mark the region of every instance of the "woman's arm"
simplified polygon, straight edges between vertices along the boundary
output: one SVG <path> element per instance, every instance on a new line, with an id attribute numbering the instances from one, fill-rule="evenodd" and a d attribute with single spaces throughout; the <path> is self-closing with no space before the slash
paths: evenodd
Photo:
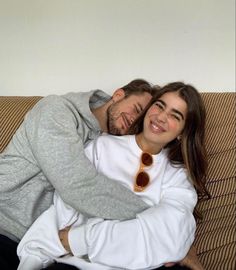
<path id="1" fill-rule="evenodd" d="M 179 261 L 185 257 L 194 239 L 195 225 L 195 221 L 192 213 L 197 200 L 196 192 L 188 180 L 185 171 L 180 168 L 175 168 L 169 164 L 164 166 L 166 172 L 161 180 L 160 178 L 162 188 L 160 201 L 157 205 L 137 215 L 135 219 L 121 222 L 98 219 L 91 219 L 85 224 L 81 226 L 71 228 L 69 232 L 69 242 L 72 253 L 76 256 L 82 256 L 87 254 L 92 262 L 100 263 L 111 266 L 129 269 L 140 269 L 152 266 L 157 267 L 168 262 L 175 262 Z M 94 149 L 97 157 L 93 161 L 97 169 L 104 164 L 111 164 L 117 155 L 114 155 L 114 145 L 107 142 L 105 138 L 100 137 L 96 144 L 92 144 L 86 149 L 91 161 L 94 156 Z M 104 155 L 107 151 L 103 149 L 112 149 L 113 155 Z M 67 231 L 62 232 L 66 235 Z M 130 175 L 129 171 L 126 175 Z"/>
<path id="2" fill-rule="evenodd" d="M 54 262 L 54 259 L 59 257 L 68 253 L 61 244 L 58 234 L 58 230 L 70 225 L 75 222 L 84 222 L 82 214 L 80 218 L 82 219 L 78 220 L 79 215 L 77 211 L 76 211 L 68 205 L 65 204 L 58 195 L 59 194 L 54 193 L 53 205 L 39 216 L 26 233 L 21 240 L 17 248 L 17 254 L 20 259 L 20 263 L 17 270 L 22 270 L 29 269 L 38 270 L 43 268 Z"/>
<path id="3" fill-rule="evenodd" d="M 190 188 L 182 188 L 176 187 L 170 187 L 163 194 L 160 204 L 157 205 L 137 215 L 136 219 L 122 222 L 116 221 L 101 221 L 101 219 L 90 219 L 86 224 L 70 230 L 69 235 L 69 242 L 72 243 L 71 250 L 75 255 L 80 256 L 87 254 L 92 262 L 100 263 L 111 266 L 129 269 L 140 269 L 150 267 L 157 267 L 168 262 L 177 262 L 183 259 L 186 255 L 194 239 L 195 228 L 196 226 L 192 211 L 196 201 L 196 193 Z M 70 239 L 79 239 L 76 241 L 70 241 Z"/>

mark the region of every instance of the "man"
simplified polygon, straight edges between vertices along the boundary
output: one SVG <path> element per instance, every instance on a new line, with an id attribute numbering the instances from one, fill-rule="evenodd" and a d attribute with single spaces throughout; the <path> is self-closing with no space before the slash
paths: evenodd
<path id="1" fill-rule="evenodd" d="M 84 144 L 93 139 L 102 131 L 117 135 L 126 134 L 131 124 L 141 113 L 149 102 L 156 88 L 151 86 L 148 82 L 140 79 L 131 82 L 127 85 L 115 91 L 112 97 L 99 90 L 86 93 L 70 93 L 63 96 L 48 96 L 39 101 L 35 106 L 26 116 L 24 121 L 16 133 L 5 151 L 0 157 L 0 265 L 0 269 L 16 269 L 18 262 L 15 250 L 17 243 L 37 217 L 51 205 L 53 192 L 55 188 L 64 201 L 85 215 L 101 217 L 107 219 L 127 219 L 134 218 L 136 214 L 147 208 L 146 204 L 130 191 L 120 185 L 115 181 L 111 181 L 103 175 L 99 175 L 95 169 L 86 157 L 83 150 Z"/>

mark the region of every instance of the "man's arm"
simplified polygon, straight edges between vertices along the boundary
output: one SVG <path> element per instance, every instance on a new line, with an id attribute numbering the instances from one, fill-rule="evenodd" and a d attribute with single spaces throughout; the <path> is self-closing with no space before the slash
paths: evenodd
<path id="1" fill-rule="evenodd" d="M 29 141 L 35 161 L 42 170 L 44 174 L 54 187 L 66 203 L 70 205 L 80 212 L 88 216 L 98 216 L 107 219 L 127 219 L 134 218 L 136 214 L 147 208 L 146 204 L 130 191 L 115 181 L 112 181 L 103 175 L 99 174 L 84 154 L 84 132 L 89 132 L 87 126 L 81 121 L 80 124 L 68 104 L 60 97 L 56 96 L 52 96 L 40 101 L 30 113 L 26 122 L 27 137 Z"/>

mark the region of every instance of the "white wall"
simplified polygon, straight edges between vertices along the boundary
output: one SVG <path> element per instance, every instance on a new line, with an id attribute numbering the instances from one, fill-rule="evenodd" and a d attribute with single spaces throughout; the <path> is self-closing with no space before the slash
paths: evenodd
<path id="1" fill-rule="evenodd" d="M 0 0 L 0 95 L 46 95 L 52 93 L 60 94 L 70 91 L 85 91 L 97 88 L 103 89 L 110 93 L 117 88 L 133 79 L 142 77 L 154 83 L 163 84 L 177 80 L 183 80 L 194 85 L 201 91 L 235 91 L 235 0 L 229 0 Z"/>

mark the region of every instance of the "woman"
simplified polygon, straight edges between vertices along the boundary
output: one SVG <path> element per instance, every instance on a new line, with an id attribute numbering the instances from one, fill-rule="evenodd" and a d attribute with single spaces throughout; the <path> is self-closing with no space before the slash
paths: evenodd
<path id="1" fill-rule="evenodd" d="M 178 262 L 185 257 L 194 239 L 195 223 L 192 213 L 197 201 L 197 195 L 195 189 L 202 194 L 206 193 L 205 184 L 206 158 L 205 160 L 204 137 L 205 111 L 199 93 L 192 86 L 177 82 L 164 86 L 153 99 L 150 107 L 140 120 L 132 126 L 132 132 L 139 130 L 138 135 L 118 136 L 103 135 L 86 147 L 86 154 L 99 171 L 109 176 L 114 176 L 124 185 L 131 189 L 152 207 L 139 214 L 135 220 L 123 221 L 105 221 L 99 218 L 88 218 L 77 212 L 62 201 L 56 193 L 54 197 L 54 205 L 44 212 L 25 235 L 18 247 L 18 254 L 21 260 L 19 269 L 40 269 L 47 266 L 55 260 L 76 266 L 83 269 L 152 269 L 170 262 Z M 61 244 L 57 231 L 72 225 L 69 234 L 69 240 L 70 250 L 65 250 Z"/>

